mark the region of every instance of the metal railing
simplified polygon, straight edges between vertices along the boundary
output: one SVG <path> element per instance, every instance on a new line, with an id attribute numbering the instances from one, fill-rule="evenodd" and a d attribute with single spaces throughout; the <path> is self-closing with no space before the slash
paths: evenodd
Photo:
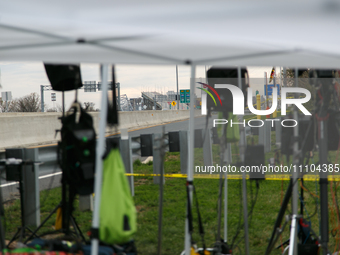
<path id="1" fill-rule="evenodd" d="M 31 211 L 35 210 L 35 214 L 30 216 L 30 219 L 26 219 L 27 224 L 38 226 L 40 223 L 40 210 L 35 209 L 40 207 L 39 189 L 41 191 L 39 179 L 45 178 L 43 179 L 54 178 L 56 172 L 62 172 L 58 163 L 58 146 L 55 145 L 30 148 L 24 148 L 23 156 L 25 160 L 31 160 L 37 162 L 41 162 L 41 164 L 35 164 L 31 171 L 22 170 L 25 174 L 24 185 L 25 200 L 30 201 L 30 203 L 26 203 L 25 211 Z M 161 134 L 153 134 L 149 135 L 143 135 L 136 137 L 123 136 L 121 137 L 110 137 L 106 139 L 115 139 L 119 142 L 119 146 L 121 153 L 122 159 L 124 163 L 126 173 L 133 173 L 133 160 L 140 157 L 153 156 L 153 174 L 159 174 L 163 171 L 159 148 L 157 145 Z M 179 143 L 177 147 L 177 151 L 180 151 L 181 173 L 186 174 L 187 172 L 188 138 L 187 131 L 179 131 L 178 138 L 176 142 Z M 204 163 L 208 165 L 212 163 L 212 145 L 211 141 L 210 130 L 208 130 L 210 135 L 201 137 L 206 141 L 202 142 L 204 152 Z M 133 175 L 128 177 L 132 195 L 134 195 L 134 179 Z M 170 142 L 168 132 L 164 137 L 164 143 L 167 147 L 166 151 L 169 151 L 169 146 Z M 154 184 L 160 184 L 160 177 L 158 176 L 154 177 Z M 5 159 L 6 155 L 6 152 L 0 152 L 0 159 Z M 146 140 L 142 137 L 144 136 L 149 136 Z M 86 208 L 92 207 L 91 205 L 82 207 Z M 88 198 L 86 203 L 90 203 Z M 45 185 L 46 188 L 52 188 L 50 187 Z"/>

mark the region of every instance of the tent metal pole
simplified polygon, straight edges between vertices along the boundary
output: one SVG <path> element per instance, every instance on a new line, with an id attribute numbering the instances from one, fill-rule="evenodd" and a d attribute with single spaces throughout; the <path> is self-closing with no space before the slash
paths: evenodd
<path id="1" fill-rule="evenodd" d="M 228 209 L 228 181 L 227 172 L 223 175 L 225 176 L 224 191 L 224 242 L 227 243 L 227 231 Z"/>
<path id="2" fill-rule="evenodd" d="M 100 117 L 99 126 L 99 137 L 97 141 L 96 156 L 96 163 L 95 192 L 94 209 L 93 214 L 92 229 L 95 230 L 99 229 L 99 223 L 100 203 L 101 197 L 102 175 L 102 170 L 103 163 L 102 156 L 104 155 L 105 147 L 105 133 L 106 125 L 107 117 L 106 119 L 107 113 L 107 106 L 108 76 L 108 64 L 103 64 L 102 67 L 101 79 L 102 81 L 102 93 Z M 97 255 L 98 253 L 99 239 L 99 235 L 94 237 L 91 242 L 91 255 Z"/>
<path id="3" fill-rule="evenodd" d="M 228 174 L 229 173 L 225 172 L 224 197 L 224 242 L 227 243 L 228 239 Z M 230 165 L 232 162 L 232 151 L 231 144 L 229 143 L 227 143 L 226 150 L 226 155 L 225 157 L 226 161 L 225 165 Z"/>
<path id="4" fill-rule="evenodd" d="M 190 109 L 189 130 L 189 142 L 188 159 L 187 180 L 189 184 L 193 182 L 194 156 L 194 129 L 195 125 L 194 114 L 194 107 L 195 97 L 194 99 L 195 93 L 195 75 L 196 67 L 193 63 L 191 66 L 190 93 Z M 191 243 L 189 229 L 188 224 L 188 218 L 186 218 L 185 231 L 185 255 L 189 255 L 191 250 Z M 189 192 L 190 202 L 192 202 L 192 198 L 193 186 L 189 185 Z"/>
<path id="5" fill-rule="evenodd" d="M 297 233 L 297 222 L 296 222 L 298 218 L 298 197 L 299 195 L 297 182 L 298 178 L 298 173 L 296 170 L 297 166 L 298 168 L 299 160 L 299 153 L 298 134 L 299 136 L 298 130 L 298 126 L 294 126 L 294 136 L 293 159 L 293 165 L 296 167 L 292 174 L 292 181 L 293 185 L 292 190 L 292 225 L 290 237 L 290 243 L 289 254 L 297 254 L 297 244 L 298 240 Z M 298 121 L 298 111 L 296 106 L 294 106 L 293 119 L 297 121 Z M 298 87 L 298 70 L 299 69 L 295 68 L 295 87 Z M 295 97 L 297 96 L 296 94 Z"/>
<path id="6" fill-rule="evenodd" d="M 242 189 L 243 205 L 244 223 L 244 227 L 245 235 L 244 233 L 245 243 L 245 254 L 248 255 L 250 254 L 249 247 L 249 239 L 248 222 L 248 218 L 247 197 L 246 176 L 245 172 L 243 172 L 242 175 Z M 245 127 L 241 125 L 240 126 L 240 149 L 239 147 L 241 163 L 243 165 L 245 160 L 246 140 L 245 131 Z M 241 90 L 242 90 L 242 82 L 241 71 L 241 67 L 238 67 L 238 85 Z M 241 122 L 243 122 L 243 116 L 241 116 Z"/>
<path id="7" fill-rule="evenodd" d="M 226 244 L 227 240 L 227 213 L 228 205 L 227 207 L 228 200 L 227 202 L 228 196 L 227 198 L 228 193 L 227 188 L 228 183 L 228 179 L 227 172 L 225 172 L 224 175 L 224 210 L 224 241 Z M 227 165 L 231 163 L 229 160 L 228 156 L 224 156 L 228 159 L 226 160 L 225 161 L 225 165 Z M 224 153 L 228 155 L 229 151 L 229 144 L 228 142 L 226 146 L 226 151 L 228 152 Z"/>

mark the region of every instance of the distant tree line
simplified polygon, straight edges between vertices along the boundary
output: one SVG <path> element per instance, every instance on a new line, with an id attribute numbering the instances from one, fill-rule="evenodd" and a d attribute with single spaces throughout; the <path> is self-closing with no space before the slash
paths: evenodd
<path id="1" fill-rule="evenodd" d="M 0 98 L 0 112 L 41 112 L 41 101 L 40 96 L 36 93 L 32 93 L 30 94 L 7 102 L 7 103 Z M 87 111 L 97 111 L 99 110 L 94 108 L 95 104 L 91 102 L 85 102 L 83 107 Z M 59 105 L 55 106 L 57 107 L 47 108 L 46 105 L 44 107 L 46 112 L 62 112 L 62 107 Z"/>
<path id="2" fill-rule="evenodd" d="M 6 106 L 6 102 L 2 101 L 2 98 L 0 101 L 0 108 L 1 112 L 40 112 L 41 110 L 41 101 L 39 95 L 36 93 L 32 93 L 30 94 L 7 102 Z"/>

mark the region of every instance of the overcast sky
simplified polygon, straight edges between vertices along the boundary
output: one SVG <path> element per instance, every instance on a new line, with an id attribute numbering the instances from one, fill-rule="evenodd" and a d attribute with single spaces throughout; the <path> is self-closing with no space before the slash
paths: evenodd
<path id="1" fill-rule="evenodd" d="M 127 94 L 128 98 L 141 97 L 141 91 L 156 91 L 161 93 L 165 93 L 170 90 L 176 91 L 176 67 L 174 66 L 118 65 L 116 68 L 116 82 L 120 82 L 121 86 L 121 94 Z M 49 85 L 49 81 L 46 75 L 43 63 L 37 62 L 33 63 L 29 62 L 0 62 L 1 79 L 0 80 L 2 87 L 0 90 L 1 92 L 8 91 L 12 91 L 12 98 L 18 98 L 29 94 L 35 92 L 40 95 L 40 85 Z M 100 81 L 99 69 L 99 65 L 95 64 L 81 64 L 81 73 L 83 81 Z M 190 66 L 178 66 L 179 85 L 179 89 L 188 89 L 190 86 Z M 95 108 L 100 108 L 100 92 L 85 92 L 81 89 L 78 96 L 79 102 L 91 102 L 95 103 Z M 61 92 L 45 91 L 44 95 L 46 107 L 51 108 L 61 104 Z M 250 78 L 263 78 L 266 71 L 269 75 L 272 67 L 248 67 L 249 74 Z M 66 93 L 66 111 L 74 99 L 74 91 Z M 197 78 L 205 78 L 205 66 L 197 66 L 196 73 Z M 255 90 L 258 89 L 263 92 L 263 84 L 250 84 Z M 52 103 L 51 99 L 51 92 L 56 93 L 57 101 Z"/>

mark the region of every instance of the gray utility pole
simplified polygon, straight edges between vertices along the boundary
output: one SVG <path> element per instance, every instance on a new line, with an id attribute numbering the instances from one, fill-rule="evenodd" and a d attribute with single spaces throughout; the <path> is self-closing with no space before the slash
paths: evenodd
<path id="1" fill-rule="evenodd" d="M 121 111 L 121 107 L 120 96 L 120 83 L 118 82 L 115 84 L 118 91 L 118 111 Z"/>
<path id="2" fill-rule="evenodd" d="M 41 91 L 41 112 L 44 112 L 44 91 L 48 91 L 53 89 L 52 88 L 50 85 L 40 85 Z"/>
<path id="3" fill-rule="evenodd" d="M 179 92 L 178 77 L 178 67 L 176 64 L 176 77 L 177 91 L 176 97 L 177 101 L 177 108 L 179 111 Z"/>

